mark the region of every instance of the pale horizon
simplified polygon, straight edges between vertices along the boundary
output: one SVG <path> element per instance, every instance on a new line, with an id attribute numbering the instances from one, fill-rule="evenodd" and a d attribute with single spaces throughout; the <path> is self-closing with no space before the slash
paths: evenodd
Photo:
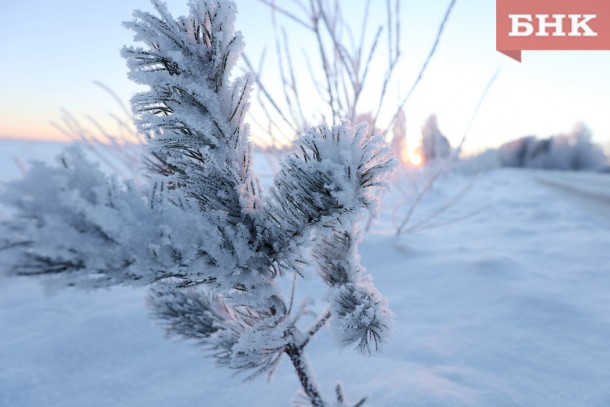
<path id="1" fill-rule="evenodd" d="M 463 136 L 484 88 L 495 71 L 502 70 L 483 103 L 469 132 L 465 151 L 480 151 L 526 135 L 535 135 L 542 138 L 569 131 L 580 121 L 592 131 L 594 141 L 607 148 L 610 144 L 610 81 L 606 78 L 610 68 L 610 51 L 524 51 L 521 65 L 495 50 L 495 4 L 486 0 L 463 0 L 456 3 L 436 53 L 418 87 L 406 106 L 408 136 L 419 138 L 421 128 L 429 114 L 436 114 L 441 130 L 455 147 Z M 3 96 L 0 100 L 0 139 L 68 141 L 50 122 L 59 122 L 62 107 L 85 125 L 88 114 L 110 129 L 114 125 L 107 114 L 121 112 L 116 102 L 92 82 L 97 80 L 112 89 L 125 104 L 138 89 L 127 77 L 127 68 L 119 53 L 121 46 L 132 44 L 132 33 L 122 27 L 120 22 L 130 19 L 133 9 L 151 10 L 148 0 L 135 0 L 110 7 L 102 0 L 83 2 L 68 0 L 57 6 L 40 0 L 24 4 L 12 2 L 0 5 L 6 23 L 0 29 L 0 52 L 11 63 L 4 65 L 0 80 Z M 448 2 L 401 4 L 402 46 L 403 54 L 391 100 L 398 99 L 411 86 L 430 48 Z M 265 47 L 269 50 L 275 47 L 270 11 L 255 0 L 236 0 L 239 13 L 235 27 L 243 32 L 246 44 L 245 53 L 257 62 Z M 187 9 L 185 0 L 169 0 L 168 6 L 173 15 L 184 15 Z M 275 67 L 268 55 L 264 72 L 272 80 Z M 303 33 L 286 23 L 290 34 L 298 44 Z M 353 16 L 355 26 L 359 26 L 358 10 L 345 10 L 346 18 Z M 381 8 L 371 10 L 372 18 L 379 17 Z M 256 112 L 258 102 L 253 93 L 252 106 Z M 264 138 L 264 134 L 259 131 L 252 138 Z M 307 106 L 308 98 L 303 96 L 303 105 Z"/>

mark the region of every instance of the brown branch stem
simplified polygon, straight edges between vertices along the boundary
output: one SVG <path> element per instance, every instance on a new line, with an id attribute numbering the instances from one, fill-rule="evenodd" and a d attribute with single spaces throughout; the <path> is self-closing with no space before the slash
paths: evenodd
<path id="1" fill-rule="evenodd" d="M 297 346 L 293 344 L 288 344 L 284 350 L 290 359 L 294 367 L 303 389 L 313 407 L 324 407 L 327 405 L 323 400 L 317 387 L 318 387 L 310 368 L 308 360 L 301 346 Z"/>

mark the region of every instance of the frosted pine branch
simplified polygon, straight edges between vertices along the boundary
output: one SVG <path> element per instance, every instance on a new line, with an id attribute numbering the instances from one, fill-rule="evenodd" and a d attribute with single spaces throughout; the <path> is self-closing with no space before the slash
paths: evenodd
<path id="1" fill-rule="evenodd" d="M 158 163 L 174 186 L 185 191 L 186 195 L 198 202 L 202 211 L 224 211 L 228 221 L 236 225 L 241 220 L 243 212 L 255 206 L 259 182 L 250 175 L 250 150 L 247 126 L 241 126 L 249 104 L 250 82 L 248 76 L 229 81 L 229 75 L 244 46 L 241 34 L 234 31 L 235 3 L 224 1 L 203 1 L 190 3 L 190 15 L 174 19 L 160 1 L 152 1 L 159 16 L 136 10 L 133 21 L 124 25 L 136 33 L 134 40 L 145 43 L 146 47 L 125 47 L 122 52 L 131 70 L 130 77 L 136 82 L 149 86 L 149 90 L 134 96 L 132 103 L 138 129 L 151 138 L 148 144 L 153 163 Z"/>
<path id="2" fill-rule="evenodd" d="M 199 345 L 222 366 L 241 371 L 251 371 L 251 377 L 270 371 L 277 365 L 287 342 L 285 338 L 274 338 L 275 345 L 271 345 L 273 332 L 284 332 L 277 327 L 283 324 L 279 314 L 259 313 L 250 308 L 236 309 L 227 304 L 221 295 L 199 290 L 177 290 L 167 286 L 157 286 L 149 297 L 148 302 L 154 316 L 161 321 L 169 336 L 177 336 L 195 341 Z"/>
<path id="3" fill-rule="evenodd" d="M 361 264 L 357 249 L 358 238 L 354 236 L 353 232 L 339 232 L 335 231 L 322 239 L 314 249 L 313 254 L 318 264 L 318 272 L 326 283 L 330 286 L 331 294 L 331 309 L 330 313 L 332 325 L 339 342 L 344 346 L 355 344 L 357 349 L 363 353 L 368 354 L 378 351 L 387 340 L 392 326 L 393 315 L 388 306 L 387 301 L 375 288 L 372 283 L 372 279 Z"/>
<path id="4" fill-rule="evenodd" d="M 346 284 L 333 292 L 332 306 L 331 313 L 333 326 L 340 343 L 345 346 L 355 344 L 358 350 L 365 354 L 371 354 L 380 350 L 383 344 L 387 341 L 392 323 L 393 315 L 387 305 L 387 301 L 379 293 L 371 283 L 360 282 L 356 284 Z"/>
<path id="5" fill-rule="evenodd" d="M 245 291 L 268 285 L 257 280 L 258 276 L 273 277 L 274 271 L 270 266 L 271 260 L 253 248 L 256 236 L 254 215 L 262 207 L 260 181 L 251 173 L 251 147 L 248 141 L 248 127 L 242 123 L 249 104 L 250 84 L 249 75 L 230 81 L 230 73 L 241 53 L 243 45 L 241 34 L 234 32 L 235 4 L 228 1 L 191 1 L 188 17 L 173 18 L 161 2 L 153 1 L 158 16 L 140 10 L 134 13 L 135 20 L 124 25 L 135 32 L 135 40 L 146 45 L 142 47 L 125 47 L 122 52 L 131 70 L 130 77 L 135 81 L 149 86 L 149 90 L 135 96 L 131 101 L 139 131 L 149 135 L 149 162 L 159 175 L 153 177 L 153 181 L 171 186 L 167 193 L 185 199 L 188 205 L 199 208 L 201 215 L 210 223 L 212 235 L 220 235 L 219 249 L 231 253 L 224 259 L 219 259 L 219 264 L 230 264 L 229 269 L 214 281 L 221 287 Z M 239 301 L 250 301 L 242 296 Z"/>
<path id="6" fill-rule="evenodd" d="M 372 136 L 365 126 L 316 126 L 303 134 L 282 164 L 270 192 L 265 196 L 252 172 L 248 127 L 242 121 L 249 105 L 250 76 L 232 80 L 230 74 L 242 48 L 241 34 L 234 32 L 235 3 L 221 0 L 191 0 L 189 16 L 173 18 L 161 2 L 152 1 L 158 15 L 137 11 L 133 22 L 126 23 L 142 46 L 122 49 L 134 80 L 149 87 L 131 100 L 139 131 L 147 136 L 148 183 L 135 187 L 106 175 L 76 148 L 65 153 L 55 167 L 36 163 L 23 179 L 4 185 L 0 194 L 12 217 L 0 221 L 0 264 L 10 275 L 43 277 L 50 285 L 95 288 L 117 285 L 153 285 L 149 303 L 155 317 L 162 322 L 168 334 L 194 341 L 222 366 L 250 375 L 271 374 L 286 354 L 312 406 L 329 406 L 318 386 L 303 351 L 314 335 L 330 321 L 344 346 L 353 344 L 366 354 L 375 351 L 386 341 L 391 323 L 391 312 L 359 262 L 357 223 L 365 210 L 376 212 L 378 195 L 395 163 L 390 148 L 380 136 Z M 293 292 L 286 296 L 277 280 L 288 273 L 301 273 L 313 259 L 330 290 L 328 309 L 307 332 L 300 331 L 302 311 L 292 311 Z M 307 247 L 312 239 L 314 247 L 312 259 Z"/>
<path id="7" fill-rule="evenodd" d="M 330 128 L 325 126 L 312 128 L 296 141 L 296 151 L 288 155 L 281 164 L 281 168 L 274 181 L 265 209 L 265 215 L 259 222 L 259 228 L 263 246 L 269 248 L 270 254 L 289 268 L 297 269 L 300 261 L 301 245 L 305 244 L 310 232 L 315 229 L 319 230 L 341 228 L 343 223 L 351 224 L 358 218 L 362 209 L 367 208 L 372 211 L 377 210 L 379 189 L 386 186 L 386 177 L 395 164 L 390 149 L 379 136 L 370 136 L 364 124 L 354 128 L 343 125 Z"/>
<path id="8" fill-rule="evenodd" d="M 208 222 L 163 200 L 161 191 L 147 197 L 134 187 L 107 176 L 94 164 L 87 160 L 80 149 L 72 148 L 61 157 L 59 166 L 53 167 L 40 163 L 34 163 L 23 180 L 6 183 L 1 194 L 3 202 L 14 209 L 16 216 L 0 223 L 0 236 L 4 237 L 6 250 L 0 251 L 0 259 L 10 274 L 44 276 L 53 285 L 89 288 L 107 287 L 118 284 L 143 285 L 165 278 L 178 277 L 182 283 L 215 279 L 215 265 L 223 255 L 218 249 L 220 237 L 210 236 L 204 240 L 202 233 L 209 228 Z"/>

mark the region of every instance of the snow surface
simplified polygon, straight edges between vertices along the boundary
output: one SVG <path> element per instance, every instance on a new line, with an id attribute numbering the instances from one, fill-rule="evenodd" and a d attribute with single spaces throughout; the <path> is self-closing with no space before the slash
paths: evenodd
<path id="1" fill-rule="evenodd" d="M 388 299 L 395 316 L 394 336 L 379 356 L 367 358 L 350 349 L 339 350 L 331 330 L 323 330 L 306 349 L 323 391 L 330 395 L 337 380 L 342 381 L 349 401 L 370 394 L 369 406 L 610 406 L 610 218 L 604 210 L 592 210 L 586 194 L 579 194 L 578 186 L 589 185 L 594 195 L 609 197 L 610 176 L 500 169 L 473 176 L 452 173 L 438 181 L 420 203 L 411 224 L 431 213 L 465 188 L 469 188 L 465 197 L 427 225 L 440 225 L 394 236 L 398 224 L 406 214 L 413 184 L 422 184 L 426 174 L 397 177 L 395 190 L 386 197 L 380 216 L 360 246 L 362 261 L 375 278 L 376 286 Z M 266 406 L 287 406 L 300 387 L 289 361 L 284 359 L 271 384 L 259 379 L 245 384 L 231 371 L 217 368 L 191 343 L 164 339 L 163 332 L 150 317 L 144 302 L 147 290 L 122 288 L 90 292 L 69 289 L 50 296 L 35 280 L 2 278 L 0 283 L 0 406 L 44 407 Z M 58 151 L 58 145 L 0 141 L 0 181 L 18 176 L 20 172 L 12 157 L 47 159 Z M 320 281 L 299 282 L 298 291 L 318 297 L 316 290 L 327 290 Z M 266 163 L 259 154 L 258 165 Z"/>

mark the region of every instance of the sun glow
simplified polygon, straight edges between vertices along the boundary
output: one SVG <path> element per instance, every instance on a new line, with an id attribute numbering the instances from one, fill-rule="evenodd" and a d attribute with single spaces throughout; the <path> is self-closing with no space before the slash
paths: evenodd
<path id="1" fill-rule="evenodd" d="M 422 155 L 417 151 L 413 151 L 410 155 L 410 161 L 413 166 L 418 166 L 422 165 L 423 161 Z"/>
<path id="2" fill-rule="evenodd" d="M 410 166 L 415 166 L 415 167 L 423 165 L 423 158 L 419 149 L 414 149 L 410 150 L 407 148 L 402 148 L 400 155 L 400 160 L 403 165 Z"/>

